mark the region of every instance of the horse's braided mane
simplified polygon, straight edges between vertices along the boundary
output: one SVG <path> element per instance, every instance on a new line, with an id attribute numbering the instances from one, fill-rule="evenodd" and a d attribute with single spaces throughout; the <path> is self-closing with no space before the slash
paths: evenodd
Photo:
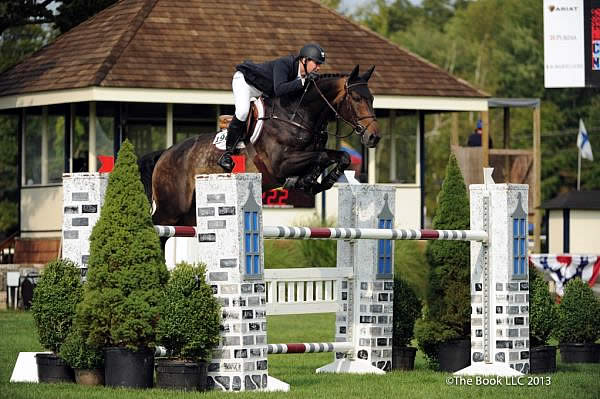
<path id="1" fill-rule="evenodd" d="M 350 75 L 346 73 L 345 73 L 328 73 L 324 74 L 319 74 L 319 79 L 335 78 L 346 77 Z"/>

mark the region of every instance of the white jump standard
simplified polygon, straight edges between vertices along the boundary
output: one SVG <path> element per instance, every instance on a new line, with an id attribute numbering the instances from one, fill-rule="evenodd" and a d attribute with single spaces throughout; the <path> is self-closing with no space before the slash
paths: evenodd
<path id="1" fill-rule="evenodd" d="M 268 376 L 267 354 L 335 351 L 334 362 L 317 370 L 317 372 L 360 372 L 383 373 L 390 369 L 392 348 L 394 239 L 415 239 L 471 240 L 471 366 L 456 374 L 518 375 L 529 371 L 529 335 L 527 261 L 527 185 L 493 184 L 490 173 L 486 173 L 486 184 L 470 186 L 471 230 L 428 230 L 394 229 L 395 188 L 381 185 L 341 185 L 339 189 L 338 227 L 322 228 L 280 226 L 262 226 L 261 183 L 259 174 L 237 174 L 201 175 L 196 178 L 197 226 L 154 226 L 161 237 L 179 236 L 196 237 L 199 247 L 198 257 L 187 261 L 207 263 L 207 279 L 222 306 L 221 345 L 214 351 L 208 371 L 210 385 L 216 389 L 231 391 L 258 390 L 287 390 L 290 386 Z M 263 240 L 270 238 L 321 239 L 338 239 L 336 285 L 338 304 L 335 327 L 335 342 L 311 344 L 267 344 Z M 72 173 L 64 178 L 65 212 L 63 227 L 63 256 L 85 267 L 87 262 L 88 236 L 98 215 L 88 218 L 86 212 L 99 211 L 104 192 L 106 175 L 88 174 L 81 178 Z M 88 195 L 90 190 L 101 194 Z M 91 183 L 81 182 L 91 178 Z"/>

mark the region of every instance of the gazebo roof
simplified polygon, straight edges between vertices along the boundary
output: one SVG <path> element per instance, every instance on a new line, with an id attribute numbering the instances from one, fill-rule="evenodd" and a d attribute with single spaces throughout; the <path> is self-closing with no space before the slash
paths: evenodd
<path id="1" fill-rule="evenodd" d="M 374 63 L 377 67 L 369 85 L 376 95 L 485 98 L 487 94 L 427 61 L 312 0 L 296 2 L 273 0 L 231 0 L 224 2 L 209 0 L 122 0 L 64 34 L 20 63 L 0 74 L 0 97 L 69 89 L 92 87 L 211 90 L 231 90 L 231 80 L 235 65 L 248 58 L 258 62 L 294 53 L 306 42 L 318 42 L 326 49 L 328 60 L 321 72 L 348 72 L 358 63 L 364 70 Z"/>

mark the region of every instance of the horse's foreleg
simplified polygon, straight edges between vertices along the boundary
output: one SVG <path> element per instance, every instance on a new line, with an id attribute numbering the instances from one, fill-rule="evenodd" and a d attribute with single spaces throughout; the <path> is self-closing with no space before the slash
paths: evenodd
<path id="1" fill-rule="evenodd" d="M 346 169 L 350 166 L 351 160 L 349 154 L 343 151 L 326 150 L 330 158 L 336 160 L 332 162 L 336 164 L 330 171 L 322 180 L 321 184 L 317 187 L 314 188 L 318 190 L 317 192 L 323 191 L 327 190 L 333 186 L 343 174 Z"/>

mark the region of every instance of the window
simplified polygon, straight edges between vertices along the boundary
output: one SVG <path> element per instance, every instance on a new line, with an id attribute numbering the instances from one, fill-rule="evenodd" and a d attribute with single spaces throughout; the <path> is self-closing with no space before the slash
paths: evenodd
<path id="1" fill-rule="evenodd" d="M 166 104 L 162 103 L 158 104 L 154 103 L 127 103 L 127 137 L 133 145 L 136 155 L 140 157 L 148 153 L 158 150 L 166 148 Z"/>
<path id="2" fill-rule="evenodd" d="M 377 278 L 393 278 L 392 258 L 393 250 L 392 240 L 383 239 L 378 240 L 377 255 Z M 378 229 L 393 229 L 393 215 L 390 210 L 388 203 L 388 195 L 384 194 L 384 206 L 378 218 Z"/>
<path id="3" fill-rule="evenodd" d="M 262 277 L 263 271 L 260 257 L 261 253 L 261 236 L 262 228 L 260 225 L 260 208 L 254 198 L 253 190 L 250 185 L 248 192 L 249 196 L 247 202 L 242 208 L 244 220 L 244 246 L 243 250 L 244 254 L 244 268 L 242 272 L 245 278 L 258 278 Z"/>
<path id="4" fill-rule="evenodd" d="M 64 169 L 65 122 L 65 105 L 34 107 L 25 110 L 23 143 L 24 147 L 23 159 L 24 163 L 24 185 L 53 184 L 61 182 Z"/>
<path id="5" fill-rule="evenodd" d="M 521 195 L 519 192 L 517 208 L 512 216 L 513 234 L 513 265 L 512 272 L 513 278 L 519 279 L 523 279 L 527 278 L 528 274 L 527 249 L 527 215 L 522 208 Z"/>
<path id="6" fill-rule="evenodd" d="M 417 146 L 418 136 L 417 132 L 418 126 L 418 117 L 414 112 L 409 114 L 401 114 L 399 110 L 376 109 L 376 112 L 381 140 L 376 149 L 377 181 L 381 183 L 416 184 L 416 178 Z"/>
<path id="7" fill-rule="evenodd" d="M 218 129 L 217 125 L 218 119 L 218 108 L 213 105 L 189 104 L 173 104 L 173 123 L 174 143 L 177 143 L 200 134 L 216 134 Z"/>
<path id="8" fill-rule="evenodd" d="M 87 102 L 75 104 L 73 121 L 72 154 L 73 161 L 72 172 L 97 172 L 102 166 L 99 156 L 103 156 L 114 157 L 114 140 L 115 118 L 117 104 L 112 102 L 96 102 L 92 104 Z M 89 170 L 89 159 L 90 127 L 89 122 L 90 108 L 95 109 L 95 134 L 94 138 L 95 142 L 96 165 L 95 170 Z"/>

